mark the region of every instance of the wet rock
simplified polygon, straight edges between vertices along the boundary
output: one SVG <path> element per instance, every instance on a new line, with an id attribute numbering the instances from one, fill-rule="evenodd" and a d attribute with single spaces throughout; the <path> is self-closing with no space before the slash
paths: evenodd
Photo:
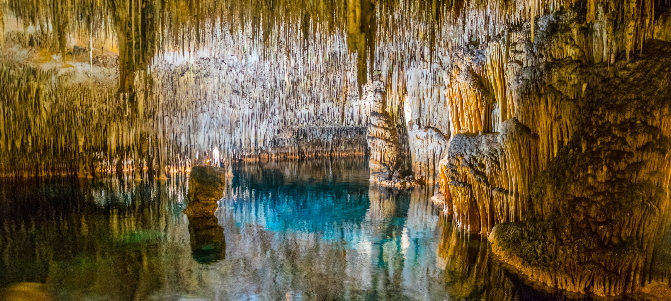
<path id="1" fill-rule="evenodd" d="M 589 293 L 602 296 L 616 296 L 640 292 L 656 276 L 650 268 L 654 261 L 655 247 L 669 228 L 671 200 L 668 195 L 670 184 L 667 176 L 671 171 L 671 159 L 668 155 L 671 130 L 667 125 L 671 122 L 671 99 L 666 92 L 670 84 L 671 53 L 660 54 L 669 45 L 662 43 L 657 45 L 651 44 L 650 51 L 631 63 L 622 62 L 610 67 L 591 67 L 577 71 L 588 78 L 583 81 L 592 83 L 579 104 L 583 113 L 580 118 L 580 125 L 569 142 L 534 182 L 531 192 L 531 213 L 521 222 L 499 225 L 490 237 L 495 253 L 503 260 L 528 277 L 548 286 L 583 294 Z"/>
<path id="2" fill-rule="evenodd" d="M 189 178 L 189 184 L 188 197 L 189 201 L 184 213 L 191 217 L 206 217 L 213 216 L 218 206 L 218 201 L 224 196 L 226 184 L 226 178 L 227 170 L 223 168 L 219 168 L 210 166 L 197 166 L 192 168 Z"/>

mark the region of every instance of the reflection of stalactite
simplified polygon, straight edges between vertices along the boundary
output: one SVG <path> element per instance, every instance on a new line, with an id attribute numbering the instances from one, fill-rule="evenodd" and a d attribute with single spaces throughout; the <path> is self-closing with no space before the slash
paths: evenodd
<path id="1" fill-rule="evenodd" d="M 460 300 L 469 299 L 500 301 L 515 301 L 520 300 L 520 288 L 516 287 L 516 283 L 512 282 L 498 263 L 494 259 L 487 243 L 481 238 L 471 237 L 467 234 L 458 230 L 453 224 L 445 219 L 439 219 L 439 227 L 443 229 L 437 251 L 437 255 L 444 270 L 445 283 L 450 299 Z M 543 300 L 552 300 L 548 298 Z"/>
<path id="2" fill-rule="evenodd" d="M 103 180 L 55 180 L 35 182 L 29 181 L 3 181 L 0 185 L 0 241 L 0 251 L 7 256 L 0 257 L 0 287 L 5 287 L 12 283 L 26 281 L 45 283 L 50 288 L 59 287 L 59 298 L 79 299 L 82 289 L 89 290 L 98 298 L 118 300 L 149 299 L 161 287 L 166 287 L 166 271 L 162 266 L 166 261 L 177 262 L 168 249 L 157 247 L 169 240 L 180 240 L 165 230 L 165 226 L 182 220 L 173 213 L 179 195 L 185 194 L 184 186 L 176 180 L 168 185 L 164 185 L 159 182 L 147 183 L 137 183 L 128 178 L 110 178 Z M 188 241 L 184 241 L 184 246 L 188 249 Z M 173 227 L 167 231 L 176 231 Z M 167 198 L 168 194 L 175 198 Z"/>
<path id="3" fill-rule="evenodd" d="M 371 184 L 368 194 L 370 202 L 370 207 L 366 215 L 367 219 L 375 223 L 376 223 L 393 218 L 396 213 L 397 215 L 397 202 L 398 192 L 388 188 L 378 187 Z"/>

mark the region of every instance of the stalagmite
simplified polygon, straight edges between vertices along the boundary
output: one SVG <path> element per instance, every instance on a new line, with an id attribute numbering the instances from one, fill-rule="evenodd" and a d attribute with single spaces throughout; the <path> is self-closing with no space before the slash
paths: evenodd
<path id="1" fill-rule="evenodd" d="M 218 207 L 218 202 L 224 195 L 224 191 L 226 183 L 226 170 L 221 168 L 209 166 L 196 166 L 191 169 L 189 177 L 189 190 L 188 194 L 189 202 L 187 207 L 184 211 L 187 216 L 197 218 L 208 218 L 214 216 L 214 213 Z M 206 224 L 210 222 L 201 221 Z M 211 227 L 203 225 L 206 228 Z"/>
<path id="2" fill-rule="evenodd" d="M 364 86 L 364 99 L 372 104 L 372 112 L 368 129 L 368 136 L 369 162 L 371 178 L 371 182 L 380 184 L 384 186 L 399 187 L 405 187 L 412 184 L 410 178 L 406 159 L 407 154 L 404 150 L 404 146 L 401 139 L 400 129 L 392 116 L 387 110 L 387 106 L 384 97 L 384 83 L 378 80 L 376 80 Z"/>

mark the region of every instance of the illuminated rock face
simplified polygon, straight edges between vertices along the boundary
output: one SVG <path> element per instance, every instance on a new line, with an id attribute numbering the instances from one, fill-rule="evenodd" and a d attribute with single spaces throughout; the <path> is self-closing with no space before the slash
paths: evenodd
<path id="1" fill-rule="evenodd" d="M 642 123 L 653 123 L 661 129 L 666 108 L 660 104 L 650 108 L 650 102 L 663 103 L 665 96 L 661 93 L 668 84 L 665 79 L 648 82 L 649 91 L 641 91 L 639 87 L 644 68 L 648 68 L 654 78 L 664 78 L 667 71 L 663 65 L 653 68 L 648 64 L 658 64 L 668 56 L 668 47 L 662 42 L 649 42 L 644 49 L 640 41 L 652 37 L 650 25 L 638 27 L 636 34 L 643 35 L 635 41 L 628 36 L 620 40 L 627 27 L 621 27 L 605 13 L 594 13 L 607 4 L 588 2 L 587 12 L 576 8 L 563 10 L 538 17 L 531 28 L 512 28 L 503 32 L 501 36 L 486 43 L 463 48 L 457 53 L 447 73 L 446 89 L 452 137 L 447 154 L 441 161 L 440 185 L 447 207 L 461 228 L 475 233 L 488 234 L 498 223 L 547 218 L 559 205 L 553 197 L 546 203 L 533 199 L 533 203 L 545 203 L 543 212 L 532 206 L 532 188 L 541 173 L 574 143 L 587 131 L 591 113 L 597 120 L 605 120 L 603 125 L 592 125 L 594 132 L 614 130 L 611 123 L 620 123 L 619 132 L 630 125 L 633 132 L 616 138 L 630 143 L 622 146 L 604 143 L 613 137 L 582 141 L 600 146 L 606 154 L 628 152 L 636 157 L 647 156 L 639 144 L 655 139 L 635 131 L 638 124 L 626 122 L 639 114 Z M 642 7 L 624 7 L 629 12 L 643 18 L 653 18 L 645 12 L 650 3 L 644 3 Z M 575 163 L 576 173 L 588 174 L 594 168 Z M 663 162 L 653 158 L 650 166 L 663 167 Z M 614 179 L 614 174 L 603 173 L 602 179 Z M 656 36 L 663 37 L 662 30 L 657 30 Z M 633 48 L 639 49 L 636 55 L 630 54 Z"/>
<path id="2" fill-rule="evenodd" d="M 364 94 L 367 99 L 372 105 L 373 110 L 371 114 L 367 137 L 369 153 L 369 164 L 371 177 L 370 181 L 384 186 L 399 187 L 405 187 L 411 184 L 412 178 L 408 169 L 406 157 L 407 157 L 407 151 L 404 147 L 402 136 L 404 128 L 398 125 L 395 118 L 388 112 L 386 102 L 384 98 L 384 84 L 380 81 L 374 81 L 364 87 Z"/>
<path id="3" fill-rule="evenodd" d="M 551 288 L 584 294 L 611 296 L 657 290 L 668 280 L 667 276 L 657 276 L 655 257 L 658 239 L 669 229 L 669 192 L 668 129 L 670 99 L 668 95 L 671 46 L 666 42 L 645 40 L 653 37 L 652 27 L 635 25 L 633 20 L 620 27 L 600 11 L 595 18 L 589 5 L 586 24 L 584 11 L 570 9 L 540 17 L 530 37 L 522 31 L 509 30 L 504 37 L 463 53 L 452 71 L 447 87 L 453 134 L 447 154 L 441 162 L 441 188 L 445 209 L 461 229 L 490 236 L 493 250 L 497 257 L 531 280 Z M 654 36 L 659 39 L 667 39 L 660 28 L 666 23 L 666 14 L 660 14 Z M 650 17 L 643 3 L 643 10 L 636 12 L 625 3 L 625 12 Z M 518 125 L 526 131 L 509 131 L 514 123 Z M 643 35 L 636 40 L 628 36 L 635 31 Z M 598 26 L 602 32 L 583 31 Z"/>
<path id="4" fill-rule="evenodd" d="M 224 195 L 226 184 L 226 169 L 209 166 L 197 166 L 192 168 L 189 178 L 189 185 L 188 196 L 189 202 L 187 207 L 184 212 L 191 217 L 208 217 L 213 216 L 218 206 L 218 202 Z"/>
<path id="5" fill-rule="evenodd" d="M 671 69 L 670 44 L 651 45 L 641 58 L 629 63 L 621 62 L 609 67 L 591 68 L 580 72 L 592 86 L 585 95 L 579 129 L 534 183 L 531 197 L 533 210 L 525 222 L 500 225 L 491 236 L 495 252 L 533 279 L 558 288 L 570 291 L 608 296 L 639 291 L 649 276 L 653 252 L 660 237 L 669 227 L 670 185 L 671 161 L 668 156 L 670 131 L 667 125 L 671 120 L 671 99 L 666 92 L 670 84 Z"/>
<path id="6" fill-rule="evenodd" d="M 474 135 L 459 134 L 452 138 L 446 158 L 441 163 L 444 190 L 446 197 L 446 209 L 455 216 L 461 229 L 471 232 L 487 234 L 497 224 L 514 221 L 528 215 L 528 205 L 526 201 L 529 197 L 531 181 L 534 177 L 535 167 L 531 164 L 536 156 L 534 152 L 538 139 L 532 135 L 531 130 L 515 119 L 511 119 L 501 124 L 501 133 Z"/>

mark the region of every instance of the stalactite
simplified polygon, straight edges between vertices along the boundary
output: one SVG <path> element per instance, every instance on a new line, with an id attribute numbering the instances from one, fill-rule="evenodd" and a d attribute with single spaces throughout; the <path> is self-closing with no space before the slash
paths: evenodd
<path id="1" fill-rule="evenodd" d="M 362 85 L 370 76 L 380 76 L 388 88 L 386 99 L 388 110 L 409 135 L 402 133 L 400 141 L 407 141 L 410 163 L 416 176 L 431 182 L 439 160 L 445 149 L 445 139 L 460 133 L 496 132 L 504 121 L 516 117 L 540 136 L 540 167 L 553 157 L 574 129 L 567 122 L 541 123 L 543 110 L 555 119 L 575 114 L 560 96 L 530 96 L 525 81 L 534 82 L 537 76 L 524 73 L 544 63 L 533 57 L 542 57 L 547 61 L 569 58 L 591 62 L 615 62 L 618 51 L 626 49 L 622 29 L 614 26 L 629 11 L 634 25 L 632 49 L 639 50 L 658 25 L 653 21 L 655 1 L 644 1 L 633 6 L 604 1 L 587 1 L 587 16 L 581 30 L 550 26 L 558 12 L 572 11 L 575 0 L 531 1 L 425 1 L 415 3 L 396 1 L 320 1 L 307 5 L 293 1 L 171 1 L 139 0 L 117 1 L 66 1 L 47 6 L 28 0 L 6 0 L 6 13 L 35 28 L 23 41 L 46 41 L 54 45 L 89 35 L 89 73 L 98 73 L 103 65 L 117 68 L 121 96 L 105 95 L 103 99 L 113 105 L 122 100 L 130 103 L 111 115 L 131 119 L 116 122 L 117 132 L 84 139 L 81 146 L 92 151 L 103 138 L 106 163 L 98 166 L 112 166 L 122 156 L 143 162 L 142 166 L 185 164 L 198 153 L 207 155 L 215 147 L 222 150 L 225 157 L 272 157 L 279 135 L 307 126 L 328 129 L 367 126 L 370 109 L 355 87 Z M 67 44 L 65 57 L 74 59 L 77 46 Z M 550 28 L 561 28 L 562 38 L 549 37 Z M 317 153 L 295 146 L 288 148 L 301 153 Z M 531 102 L 546 109 L 526 110 Z M 329 79 L 323 79 L 322 74 L 336 74 Z M 13 150 L 24 146 L 13 141 Z M 32 143 L 39 139 L 29 134 Z M 250 74 L 263 74 L 257 79 Z"/>
<path id="2" fill-rule="evenodd" d="M 0 1 L 0 48 L 1 50 L 3 46 L 4 48 L 5 34 L 5 29 L 4 12 L 5 8 L 4 10 L 5 3 L 4 5 L 4 0 Z"/>

